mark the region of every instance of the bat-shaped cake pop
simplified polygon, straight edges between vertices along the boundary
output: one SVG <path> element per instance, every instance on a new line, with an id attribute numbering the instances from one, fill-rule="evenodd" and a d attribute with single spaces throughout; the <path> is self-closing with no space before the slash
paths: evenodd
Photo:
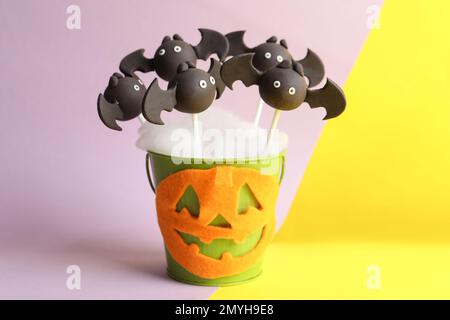
<path id="1" fill-rule="evenodd" d="M 301 64 L 304 71 L 304 75 L 308 78 L 310 87 L 315 86 L 321 82 L 325 74 L 325 69 L 323 63 L 316 53 L 309 49 L 308 50 L 306 56 L 301 60 L 296 61 L 291 55 L 288 50 L 288 46 L 286 40 L 282 39 L 277 44 L 277 37 L 273 36 L 263 43 L 253 48 L 247 47 L 243 39 L 245 31 L 237 31 L 226 34 L 230 47 L 228 55 L 231 56 L 235 56 L 246 53 L 254 53 L 253 61 L 252 62 L 254 67 L 260 71 L 265 72 L 275 67 L 284 61 L 288 61 L 294 64 L 297 62 Z"/>
<path id="2" fill-rule="evenodd" d="M 220 62 L 215 59 L 210 59 L 211 63 L 209 71 L 207 72 L 197 68 L 192 63 L 182 63 L 177 69 L 177 74 L 169 84 L 168 89 L 164 90 L 159 87 L 158 80 L 154 79 L 147 91 L 144 98 L 142 106 L 142 111 L 145 118 L 150 122 L 156 124 L 165 124 L 161 119 L 161 114 L 162 110 L 170 112 L 174 109 L 184 113 L 196 114 L 204 111 L 210 107 L 214 100 L 219 98 L 225 89 L 225 85 L 221 78 L 220 73 L 221 66 Z"/>
<path id="3" fill-rule="evenodd" d="M 155 71 L 159 77 L 167 81 L 171 81 L 177 74 L 177 69 L 180 64 L 185 63 L 189 63 L 195 66 L 198 59 L 206 60 L 210 55 L 216 53 L 221 62 L 228 55 L 229 45 L 227 38 L 219 32 L 208 29 L 199 29 L 202 38 L 199 44 L 194 46 L 186 42 L 176 33 L 172 38 L 166 36 L 163 38 L 162 43 L 157 49 L 153 58 L 146 58 L 144 55 L 144 49 L 137 50 L 129 54 L 120 66 L 120 70 L 125 74 L 132 77 L 136 71 L 140 71 L 146 73 L 151 71 Z"/>
<path id="4" fill-rule="evenodd" d="M 252 63 L 255 53 L 249 53 L 236 56 L 228 60 L 223 64 L 221 74 L 224 83 L 231 89 L 234 82 L 241 79 L 245 86 L 258 85 L 261 98 L 269 105 L 276 109 L 285 111 L 294 109 L 300 106 L 303 102 L 307 102 L 312 108 L 324 107 L 328 113 L 324 119 L 328 119 L 336 117 L 344 111 L 346 104 L 344 93 L 332 80 L 328 79 L 324 87 L 320 89 L 312 90 L 308 88 L 308 85 L 304 77 L 304 72 L 301 64 L 296 62 L 292 65 L 289 61 L 285 61 L 264 73 L 254 67 Z"/>
<path id="5" fill-rule="evenodd" d="M 97 101 L 97 109 L 101 120 L 107 127 L 114 130 L 121 131 L 122 129 L 117 123 L 117 121 L 125 121 L 133 119 L 139 116 L 142 111 L 142 103 L 146 90 L 144 83 L 136 76 L 125 76 L 119 73 L 114 73 L 110 78 L 109 83 L 103 94 L 99 94 Z M 129 57 L 125 57 L 121 62 L 121 65 L 130 65 Z M 123 69 L 124 74 L 130 74 L 130 69 Z"/>
<path id="6" fill-rule="evenodd" d="M 117 121 L 125 121 L 133 119 L 137 117 L 141 114 L 141 107 L 143 98 L 145 94 L 146 88 L 140 79 L 132 77 L 125 77 L 118 73 L 114 73 L 110 78 L 109 83 L 103 94 L 99 94 L 97 102 L 97 107 L 99 115 L 103 123 L 110 129 L 121 131 L 122 129 L 117 123 Z"/>

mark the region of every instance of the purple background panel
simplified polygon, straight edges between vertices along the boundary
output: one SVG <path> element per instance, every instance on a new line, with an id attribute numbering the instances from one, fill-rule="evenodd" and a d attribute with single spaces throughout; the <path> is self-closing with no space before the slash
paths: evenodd
<path id="1" fill-rule="evenodd" d="M 0 195 L 0 298 L 206 298 L 215 290 L 179 284 L 166 278 L 162 240 L 157 225 L 153 196 L 145 176 L 144 153 L 134 146 L 138 125 L 136 121 L 124 124 L 124 132 L 119 133 L 106 129 L 98 119 L 95 106 L 97 95 L 104 89 L 111 74 L 116 71 L 120 60 L 127 53 L 142 47 L 151 56 L 165 34 L 180 33 L 188 42 L 197 43 L 200 39 L 197 27 L 213 28 L 224 33 L 240 29 L 247 29 L 246 40 L 251 47 L 274 35 L 287 39 L 291 50 L 299 60 L 310 46 L 324 59 L 330 77 L 343 84 L 367 35 L 368 6 L 382 3 L 378 0 L 288 1 L 229 2 L 193 1 L 12 1 L 0 0 L 0 63 L 2 70 L 0 77 L 0 138 L 1 142 Z M 298 110 L 282 117 L 279 126 L 291 136 L 285 179 L 278 207 L 278 224 L 282 222 L 287 213 L 322 126 L 323 110 L 303 106 Z M 239 82 L 233 92 L 228 91 L 217 104 L 239 112 L 245 118 L 252 119 L 258 100 L 256 88 L 246 88 Z M 74 264 L 82 269 L 82 288 L 78 292 L 66 289 L 66 267 Z M 81 30 L 66 29 L 67 8 L 71 3 L 81 7 Z M 265 126 L 269 124 L 273 111 L 266 107 L 263 119 Z M 142 78 L 148 83 L 154 75 L 147 75 Z M 177 116 L 171 113 L 166 119 Z"/>

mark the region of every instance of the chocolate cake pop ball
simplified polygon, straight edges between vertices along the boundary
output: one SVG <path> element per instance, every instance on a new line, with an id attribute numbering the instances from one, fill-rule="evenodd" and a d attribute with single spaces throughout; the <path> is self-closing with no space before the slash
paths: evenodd
<path id="1" fill-rule="evenodd" d="M 276 38 L 272 37 L 265 43 L 261 44 L 254 48 L 254 52 L 255 54 L 252 61 L 254 66 L 260 71 L 264 72 L 275 67 L 284 61 L 292 61 L 292 58 L 290 54 L 287 50 L 287 46 L 285 41 L 281 40 L 280 44 L 276 43 Z"/>
<path id="2" fill-rule="evenodd" d="M 189 113 L 199 113 L 205 111 L 212 104 L 215 99 L 217 90 L 216 89 L 216 79 L 208 73 L 199 69 L 190 67 L 186 64 L 180 65 L 180 72 L 175 79 L 177 104 L 174 108 L 180 112 Z"/>
<path id="3" fill-rule="evenodd" d="M 145 94 L 146 88 L 142 81 L 138 78 L 126 77 L 116 73 L 110 78 L 110 82 L 104 93 L 105 99 L 111 103 L 118 103 L 123 113 L 122 120 L 126 121 L 134 118 L 141 113 L 140 105 Z"/>
<path id="4" fill-rule="evenodd" d="M 114 73 L 110 78 L 109 83 L 103 94 L 98 95 L 97 107 L 100 118 L 105 125 L 111 129 L 121 131 L 121 128 L 116 121 L 125 121 L 133 119 L 141 114 L 141 106 L 147 88 L 139 78 L 129 77 L 125 77 L 118 73 Z"/>
<path id="5" fill-rule="evenodd" d="M 268 104 L 277 108 L 277 109 L 285 111 L 295 109 L 305 101 L 307 90 L 307 83 L 303 77 L 291 68 L 273 68 L 261 76 L 259 83 L 259 92 L 262 99 Z"/>
<path id="6" fill-rule="evenodd" d="M 168 81 L 172 80 L 177 73 L 177 69 L 180 64 L 184 63 L 188 63 L 195 65 L 197 61 L 197 56 L 195 51 L 193 47 L 189 44 L 181 40 L 172 40 L 171 41 L 169 37 L 165 37 L 162 42 L 161 46 L 157 48 L 154 58 L 154 64 L 156 73 L 163 79 Z M 174 39 L 179 39 L 181 38 L 175 34 Z"/>
<path id="7" fill-rule="evenodd" d="M 208 72 L 199 69 L 188 63 L 184 63 L 179 66 L 176 77 L 170 82 L 167 90 L 164 90 L 159 87 L 158 80 L 154 79 L 147 91 L 144 97 L 142 108 L 144 117 L 150 122 L 156 124 L 164 124 L 161 118 L 162 111 L 171 111 L 175 109 L 181 112 L 194 114 L 202 112 L 209 108 L 215 99 L 219 98 L 225 89 L 225 85 L 222 80 L 220 74 L 221 65 L 219 61 L 211 58 L 211 65 Z"/>

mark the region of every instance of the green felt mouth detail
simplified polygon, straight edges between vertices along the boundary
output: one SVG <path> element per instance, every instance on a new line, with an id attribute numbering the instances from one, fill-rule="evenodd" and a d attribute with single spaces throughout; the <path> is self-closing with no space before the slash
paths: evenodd
<path id="1" fill-rule="evenodd" d="M 245 255 L 256 247 L 261 238 L 262 234 L 264 228 L 261 229 L 247 236 L 241 243 L 237 243 L 231 239 L 215 239 L 211 241 L 211 243 L 207 244 L 200 241 L 199 238 L 189 234 L 178 231 L 178 233 L 187 245 L 194 243 L 199 247 L 200 253 L 209 257 L 219 260 L 225 252 L 229 252 L 233 257 L 237 257 Z"/>

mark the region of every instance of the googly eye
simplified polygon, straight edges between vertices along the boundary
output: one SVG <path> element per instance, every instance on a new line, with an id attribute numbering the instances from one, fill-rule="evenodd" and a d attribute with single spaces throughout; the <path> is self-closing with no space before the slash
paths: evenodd
<path id="1" fill-rule="evenodd" d="M 273 86 L 276 88 L 280 88 L 281 84 L 280 81 L 277 80 L 273 82 Z"/>
<path id="2" fill-rule="evenodd" d="M 283 61 L 283 57 L 280 55 L 278 55 L 276 59 L 277 59 L 278 62 L 282 62 Z"/>
<path id="3" fill-rule="evenodd" d="M 135 91 L 139 91 L 140 89 L 141 88 L 137 85 L 134 85 L 134 89 Z"/>
<path id="4" fill-rule="evenodd" d="M 266 59 L 270 59 L 271 57 L 271 53 L 270 52 L 266 52 L 264 56 L 265 56 Z"/>
<path id="5" fill-rule="evenodd" d="M 294 95 L 296 93 L 296 89 L 294 87 L 290 87 L 288 91 L 290 95 Z"/>
<path id="6" fill-rule="evenodd" d="M 173 51 L 177 53 L 181 52 L 181 47 L 179 46 L 175 46 L 173 50 L 175 50 Z"/>
<path id="7" fill-rule="evenodd" d="M 164 50 L 166 49 L 160 49 L 158 53 L 160 54 L 158 55 L 162 55 L 160 56 L 164 55 L 166 51 Z"/>
<path id="8" fill-rule="evenodd" d="M 200 87 L 202 88 L 206 88 L 207 86 L 207 82 L 205 80 L 201 80 L 199 83 Z"/>
<path id="9" fill-rule="evenodd" d="M 213 83 L 213 86 L 216 82 L 214 77 L 210 76 L 210 81 L 212 85 Z"/>

